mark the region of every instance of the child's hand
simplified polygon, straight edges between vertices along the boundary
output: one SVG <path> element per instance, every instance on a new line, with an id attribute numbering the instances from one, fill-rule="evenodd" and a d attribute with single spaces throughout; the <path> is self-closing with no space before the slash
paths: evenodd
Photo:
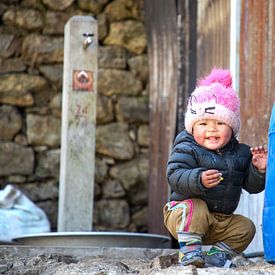
<path id="1" fill-rule="evenodd" d="M 219 184 L 222 179 L 223 181 L 222 174 L 217 170 L 208 170 L 203 172 L 202 171 L 201 178 L 201 182 L 205 188 L 212 188 Z"/>
<path id="2" fill-rule="evenodd" d="M 260 147 L 256 147 L 250 148 L 251 152 L 253 156 L 252 159 L 252 164 L 256 167 L 258 171 L 264 173 L 266 169 L 267 159 L 267 149 L 263 146 L 258 146 Z"/>

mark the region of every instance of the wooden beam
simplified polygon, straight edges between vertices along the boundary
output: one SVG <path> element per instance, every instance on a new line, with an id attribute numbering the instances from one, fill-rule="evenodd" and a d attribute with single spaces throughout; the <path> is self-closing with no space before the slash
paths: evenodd
<path id="1" fill-rule="evenodd" d="M 178 77 L 178 57 L 177 22 L 177 17 L 175 1 L 161 0 L 145 0 L 145 12 L 148 43 L 149 68 L 150 74 L 149 86 L 150 96 L 150 162 L 148 216 L 148 229 L 150 233 L 169 234 L 163 224 L 163 219 L 162 210 L 168 199 L 169 195 L 168 185 L 166 179 L 166 165 L 171 145 L 175 136 L 177 105 Z"/>

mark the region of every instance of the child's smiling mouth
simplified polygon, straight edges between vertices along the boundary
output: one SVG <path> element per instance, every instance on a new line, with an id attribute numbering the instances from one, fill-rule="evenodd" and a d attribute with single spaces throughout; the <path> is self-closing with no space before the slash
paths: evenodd
<path id="1" fill-rule="evenodd" d="M 205 138 L 208 140 L 212 141 L 216 141 L 220 138 L 216 136 L 210 136 Z"/>

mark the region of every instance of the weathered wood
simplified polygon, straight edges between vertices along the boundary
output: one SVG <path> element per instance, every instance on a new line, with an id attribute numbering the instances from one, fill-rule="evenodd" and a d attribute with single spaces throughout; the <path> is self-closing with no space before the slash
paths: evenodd
<path id="1" fill-rule="evenodd" d="M 65 27 L 64 56 L 63 92 L 62 113 L 61 163 L 60 172 L 59 202 L 58 221 L 58 231 L 90 231 L 92 227 L 94 178 L 95 138 L 96 101 L 97 85 L 97 22 L 92 17 L 78 16 L 73 16 L 67 23 Z"/>
<path id="2" fill-rule="evenodd" d="M 162 210 L 168 199 L 169 193 L 166 178 L 166 164 L 172 142 L 173 142 L 175 135 L 177 104 L 178 76 L 178 55 L 177 32 L 177 18 L 175 1 L 159 0 L 146 0 L 145 5 L 146 29 L 147 27 L 149 66 L 150 76 L 149 84 L 150 96 L 150 156 L 149 197 L 148 224 L 149 232 L 163 234 L 168 234 L 163 224 L 163 219 Z"/>
<path id="3" fill-rule="evenodd" d="M 181 1 L 177 1 L 177 17 L 178 49 L 179 53 L 178 68 L 178 88 L 177 111 L 177 122 L 176 133 L 179 133 L 184 127 L 184 114 L 185 116 L 187 102 L 191 92 L 194 90 L 196 84 L 197 52 L 197 0 L 183 0 Z"/>

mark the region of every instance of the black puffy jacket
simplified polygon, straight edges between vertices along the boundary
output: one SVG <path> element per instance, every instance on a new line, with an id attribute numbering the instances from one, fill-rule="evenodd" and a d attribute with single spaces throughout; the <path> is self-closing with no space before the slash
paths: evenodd
<path id="1" fill-rule="evenodd" d="M 167 178 L 172 190 L 171 200 L 180 201 L 191 198 L 200 198 L 206 202 L 210 211 L 227 214 L 231 214 L 237 208 L 241 194 L 242 188 L 251 193 L 258 193 L 264 190 L 265 184 L 265 175 L 258 172 L 251 162 L 252 157 L 249 146 L 239 143 L 235 137 L 232 137 L 229 143 L 224 147 L 218 151 L 209 150 L 201 146 L 194 140 L 193 136 L 189 134 L 184 130 L 176 137 L 170 157 L 167 166 Z M 211 169 L 215 169 L 221 172 L 224 179 L 215 187 L 210 189 L 205 188 L 200 181 L 202 172 Z"/>

